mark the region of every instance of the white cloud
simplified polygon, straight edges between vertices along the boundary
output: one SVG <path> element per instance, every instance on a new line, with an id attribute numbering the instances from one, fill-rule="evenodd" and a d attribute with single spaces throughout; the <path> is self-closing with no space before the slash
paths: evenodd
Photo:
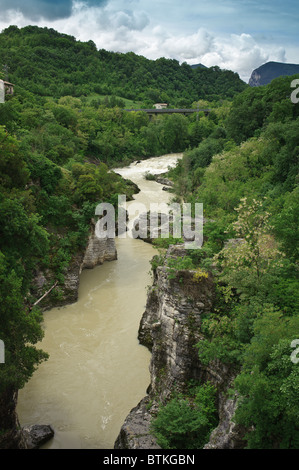
<path id="1" fill-rule="evenodd" d="M 130 30 L 137 30 L 142 31 L 149 23 L 149 18 L 144 12 L 136 13 L 126 10 L 128 11 L 121 11 L 117 12 L 111 23 L 115 23 L 114 24 L 116 28 L 124 27 Z"/>
<path id="2" fill-rule="evenodd" d="M 163 31 L 162 27 L 157 27 L 152 30 L 152 35 L 148 34 L 144 34 L 139 36 L 134 35 L 135 41 L 132 42 L 135 52 L 150 58 L 155 59 L 162 56 L 169 58 L 174 58 L 182 62 L 193 64 L 201 63 L 209 67 L 217 65 L 221 68 L 236 71 L 244 81 L 248 82 L 250 75 L 253 70 L 269 60 L 285 62 L 285 52 L 283 48 L 278 48 L 272 47 L 268 49 L 259 45 L 250 34 L 231 35 L 227 38 L 220 37 L 202 29 L 198 30 L 195 34 L 180 36 L 168 35 Z"/>
<path id="3" fill-rule="evenodd" d="M 201 63 L 209 67 L 216 65 L 224 69 L 232 70 L 238 73 L 244 81 L 248 82 L 250 75 L 253 70 L 269 60 L 285 62 L 285 49 L 271 46 L 267 48 L 260 46 L 250 34 L 232 35 L 228 37 L 220 37 L 202 29 L 198 30 L 196 34 L 182 36 L 178 37 L 174 36 L 168 36 L 161 34 L 161 28 L 156 28 L 158 33 L 153 39 L 147 38 L 144 46 L 140 49 L 139 53 L 153 59 L 162 56 L 171 58 L 175 58 L 181 62 L 186 62 L 192 65 L 193 64 Z"/>
<path id="4" fill-rule="evenodd" d="M 261 46 L 255 41 L 251 35 L 242 33 L 241 35 L 232 35 L 228 38 L 215 38 L 214 45 L 214 51 L 210 51 L 202 57 L 202 62 L 208 66 L 217 65 L 222 68 L 237 71 L 243 80 L 248 81 L 253 70 L 269 60 L 284 62 L 285 60 L 285 51 L 281 48 L 266 48 Z"/>
<path id="5" fill-rule="evenodd" d="M 196 33 L 188 36 L 172 37 L 166 39 L 164 46 L 165 51 L 167 51 L 169 55 L 178 57 L 183 58 L 187 60 L 195 58 L 200 57 L 206 53 L 213 48 L 213 43 L 214 39 L 208 32 L 200 28 Z"/>

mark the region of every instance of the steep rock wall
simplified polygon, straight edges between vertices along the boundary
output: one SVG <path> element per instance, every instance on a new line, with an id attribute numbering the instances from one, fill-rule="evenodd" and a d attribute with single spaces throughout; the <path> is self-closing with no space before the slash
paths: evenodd
<path id="1" fill-rule="evenodd" d="M 154 275 L 154 282 L 148 293 L 146 308 L 141 321 L 138 336 L 140 343 L 149 348 L 152 353 L 150 368 L 151 382 L 147 391 L 148 395 L 130 412 L 123 425 L 115 443 L 115 449 L 153 449 L 159 447 L 150 432 L 150 421 L 157 409 L 159 401 L 165 402 L 173 390 L 184 391 L 188 382 L 192 379 L 203 382 L 209 381 L 217 387 L 218 397 L 219 426 L 213 432 L 209 443 L 205 448 L 239 448 L 244 446 L 242 430 L 238 429 L 231 420 L 235 410 L 236 398 L 228 398 L 227 391 L 234 379 L 234 373 L 218 361 L 211 363 L 206 368 L 201 364 L 198 357 L 196 345 L 202 338 L 200 328 L 203 313 L 210 311 L 213 305 L 214 295 L 214 283 L 210 274 L 208 278 L 203 277 L 198 281 L 194 280 L 194 271 L 186 270 L 178 271 L 174 279 L 170 274 L 165 265 L 157 268 Z M 166 260 L 170 257 L 180 257 L 188 255 L 182 246 L 171 246 L 167 252 Z"/>
<path id="2" fill-rule="evenodd" d="M 47 310 L 54 307 L 62 306 L 76 302 L 78 298 L 79 281 L 81 272 L 85 269 L 91 269 L 102 264 L 106 261 L 112 261 L 117 259 L 117 252 L 115 243 L 115 239 L 108 238 L 98 239 L 95 233 L 95 222 L 93 219 L 91 222 L 89 235 L 85 249 L 75 255 L 66 269 L 64 275 L 64 281 L 63 285 L 58 285 L 49 296 L 45 297 L 39 305 L 42 310 Z M 31 294 L 36 298 L 41 297 L 45 291 L 51 287 L 56 282 L 55 274 L 50 271 L 42 272 L 37 270 L 35 279 L 33 283 L 34 287 Z"/>
<path id="3" fill-rule="evenodd" d="M 160 399 L 168 398 L 169 392 L 174 386 L 180 391 L 184 389 L 188 380 L 194 379 L 201 380 L 203 376 L 203 371 L 198 356 L 195 345 L 201 338 L 199 333 L 202 315 L 206 311 L 210 311 L 213 301 L 213 282 L 210 277 L 197 282 L 193 280 L 194 272 L 186 270 L 178 271 L 175 278 L 171 278 L 165 265 L 157 268 L 154 284 L 149 293 L 145 312 L 142 318 L 139 333 L 139 339 L 142 344 L 146 344 L 153 351 L 150 365 L 151 381 L 151 390 L 153 394 L 158 394 Z M 182 246 L 177 246 L 168 251 L 168 257 L 184 256 L 186 252 Z"/>

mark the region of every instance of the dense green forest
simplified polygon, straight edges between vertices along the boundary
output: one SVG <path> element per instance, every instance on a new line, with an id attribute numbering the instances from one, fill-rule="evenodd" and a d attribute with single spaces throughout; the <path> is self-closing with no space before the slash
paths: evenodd
<path id="1" fill-rule="evenodd" d="M 181 115 L 167 116 L 150 122 L 148 116 L 141 112 L 128 113 L 122 109 L 124 102 L 114 94 L 128 97 L 128 92 L 116 88 L 122 80 L 127 81 L 131 94 L 136 82 L 124 72 L 132 69 L 137 70 L 143 61 L 166 84 L 168 74 L 173 75 L 173 68 L 183 72 L 177 62 L 160 60 L 165 66 L 165 78 L 156 63 L 130 54 L 126 55 L 97 51 L 93 44 L 80 42 L 51 30 L 28 27 L 20 30 L 14 26 L 0 34 L 0 63 L 2 67 L 2 76 L 15 84 L 14 96 L 6 96 L 6 102 L 0 106 L 0 200 L 1 226 L 0 231 L 1 319 L 0 338 L 5 344 L 5 369 L 1 368 L 1 393 L 8 389 L 20 389 L 30 377 L 38 363 L 48 356 L 33 346 L 43 335 L 40 323 L 42 317 L 37 308 L 31 308 L 36 299 L 32 293 L 32 284 L 37 268 L 42 272 L 49 272 L 59 285 L 50 293 L 53 304 L 61 297 L 66 269 L 77 252 L 84 249 L 90 225 L 97 204 L 102 201 L 116 203 L 118 194 L 126 194 L 129 199 L 135 189 L 108 169 L 112 166 L 128 163 L 131 159 L 184 150 L 188 145 L 196 145 L 200 136 L 194 129 L 195 117 L 188 119 Z M 202 135 L 214 126 L 213 120 L 202 117 L 200 127 Z M 235 92 L 244 85 L 235 74 L 227 73 Z M 223 73 L 216 70 L 210 75 L 217 80 Z M 183 78 L 186 84 L 189 79 L 183 74 L 178 73 L 178 81 Z M 108 95 L 98 95 L 104 90 Z M 174 98 L 180 95 L 173 93 Z"/>
<path id="2" fill-rule="evenodd" d="M 188 119 L 181 115 L 169 115 L 162 119 L 151 121 L 144 112 L 126 112 L 123 108 L 146 108 L 161 100 L 166 101 L 171 106 L 226 107 L 227 100 L 247 87 L 237 74 L 215 68 L 194 70 L 186 64 L 179 65 L 177 61 L 162 58 L 154 62 L 131 53 L 121 54 L 97 50 L 93 42 L 82 43 L 73 38 L 50 29 L 30 26 L 20 29 L 12 25 L 0 34 L 0 60 L 4 77 L 15 85 L 15 96 L 1 107 L 0 124 L 5 125 L 8 131 L 21 138 L 22 145 L 39 153 L 58 165 L 64 165 L 72 159 L 80 162 L 84 157 L 114 165 L 120 162 L 127 163 L 130 159 L 158 155 L 170 152 L 180 152 L 199 143 L 201 138 L 210 132 L 218 118 L 216 112 L 196 123 L 196 112 Z"/>
<path id="3" fill-rule="evenodd" d="M 238 392 L 240 399 L 234 420 L 247 429 L 246 446 L 252 449 L 299 448 L 299 369 L 292 341 L 299 338 L 298 224 L 299 215 L 298 167 L 299 145 L 299 107 L 290 101 L 290 78 L 278 78 L 265 87 L 248 89 L 235 97 L 226 118 L 196 148 L 186 151 L 183 158 L 169 175 L 175 183 L 175 192 L 177 201 L 202 202 L 206 221 L 204 228 L 204 243 L 201 250 L 190 250 L 190 255 L 177 263 L 178 268 L 187 268 L 212 273 L 216 283 L 217 296 L 213 310 L 203 318 L 201 331 L 206 338 L 197 345 L 201 362 L 207 365 L 210 361 L 219 360 L 233 371 L 236 376 L 232 390 Z M 180 437 L 183 429 L 187 445 L 194 443 L 188 430 L 197 433 L 206 432 L 207 426 L 201 432 L 204 415 L 191 422 L 184 420 L 186 401 L 194 402 L 194 397 L 189 395 L 179 400 L 175 397 L 159 411 L 154 431 L 162 443 L 172 446 L 175 436 Z M 173 438 L 171 443 L 169 436 L 170 432 Z"/>
<path id="4" fill-rule="evenodd" d="M 218 67 L 193 69 L 185 63 L 181 65 L 175 60 L 161 58 L 155 61 L 150 60 L 130 52 L 125 54 L 111 52 L 104 50 L 98 50 L 92 41 L 84 42 L 76 41 L 74 37 L 59 33 L 52 29 L 29 26 L 19 29 L 15 26 L 11 26 L 0 33 L 0 63 L 8 67 L 10 80 L 40 96 L 50 96 L 56 98 L 68 95 L 76 97 L 89 96 L 92 92 L 101 95 L 114 95 L 137 101 L 142 101 L 145 107 L 160 101 L 167 102 L 170 106 L 189 107 L 195 101 L 199 99 L 207 99 L 212 101 L 216 99 L 231 98 L 238 92 L 242 91 L 246 86 L 236 73 L 219 69 Z"/>
<path id="5" fill-rule="evenodd" d="M 174 182 L 176 201 L 203 202 L 205 214 L 204 246 L 185 261 L 192 267 L 210 270 L 215 277 L 218 295 L 214 310 L 203 320 L 202 330 L 206 338 L 198 347 L 203 364 L 216 358 L 236 369 L 235 387 L 242 397 L 235 419 L 251 431 L 247 437 L 248 448 L 299 448 L 299 366 L 290 360 L 292 340 L 299 337 L 298 303 L 298 182 L 299 106 L 291 103 L 291 77 L 277 79 L 265 87 L 249 88 L 235 73 L 214 68 L 193 68 L 165 58 L 152 61 L 132 53 L 120 54 L 97 49 L 92 41 L 84 43 L 50 29 L 30 26 L 20 29 L 13 25 L 0 34 L 0 62 L 2 77 L 15 84 L 15 93 L 0 105 L 0 274 L 1 280 L 0 337 L 5 343 L 5 368 L 0 369 L 0 394 L 22 388 L 40 362 L 48 356 L 34 346 L 42 337 L 41 312 L 32 306 L 36 298 L 32 297 L 31 288 L 36 267 L 53 272 L 59 286 L 50 295 L 59 297 L 66 269 L 74 255 L 84 248 L 95 206 L 102 201 L 116 203 L 118 193 L 132 197 L 134 188 L 109 169 L 133 160 L 173 152 L 184 152 L 183 160 L 168 175 Z M 192 116 L 170 115 L 150 120 L 145 112 L 125 112 L 125 107 L 149 107 L 158 101 L 168 102 L 170 106 L 207 107 L 212 111 L 208 116 L 195 112 Z M 186 399 L 172 403 L 176 415 L 188 416 Z M 211 389 L 195 391 L 202 401 L 211 396 Z M 204 438 L 198 437 L 201 446 L 211 428 L 203 425 Z M 214 423 L 214 410 L 209 410 L 209 420 Z M 163 414 L 158 432 L 163 435 Z M 229 243 L 230 239 L 240 239 L 239 244 Z M 188 445 L 182 438 L 180 446 Z"/>

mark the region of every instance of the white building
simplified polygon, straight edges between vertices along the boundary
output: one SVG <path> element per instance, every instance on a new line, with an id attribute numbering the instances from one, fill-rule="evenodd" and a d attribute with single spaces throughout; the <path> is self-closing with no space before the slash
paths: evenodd
<path id="1" fill-rule="evenodd" d="M 4 81 L 2 80 L 0 80 L 0 103 L 4 103 L 5 101 L 5 90 Z"/>
<path id="2" fill-rule="evenodd" d="M 0 80 L 0 103 L 4 103 L 5 101 L 5 95 L 13 95 L 14 90 L 13 89 L 14 85 L 11 83 L 6 81 Z"/>
<path id="3" fill-rule="evenodd" d="M 154 107 L 157 109 L 163 109 L 167 108 L 168 104 L 166 103 L 158 103 L 154 104 Z"/>

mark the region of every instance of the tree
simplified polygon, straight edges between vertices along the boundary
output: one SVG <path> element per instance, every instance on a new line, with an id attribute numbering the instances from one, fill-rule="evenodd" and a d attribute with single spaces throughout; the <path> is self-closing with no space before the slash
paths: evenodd
<path id="1" fill-rule="evenodd" d="M 0 312 L 0 337 L 5 345 L 5 363 L 0 370 L 1 377 L 0 384 L 0 393 L 4 393 L 6 389 L 11 388 L 15 390 L 21 389 L 32 375 L 37 365 L 49 356 L 43 351 L 36 349 L 33 345 L 40 341 L 44 335 L 40 325 L 42 318 L 40 312 L 36 309 L 31 310 L 25 306 L 22 290 L 22 279 L 18 277 L 14 271 L 10 269 L 4 254 L 0 251 L 0 295 L 1 299 Z"/>
<path id="2" fill-rule="evenodd" d="M 249 430 L 246 436 L 248 449 L 271 449 L 275 448 L 296 449 L 299 445 L 299 428 L 298 424 L 299 412 L 298 394 L 299 390 L 299 366 L 291 361 L 291 342 L 296 336 L 299 326 L 299 319 L 295 317 L 289 318 L 284 317 L 282 313 L 268 305 L 255 321 L 254 326 L 254 337 L 245 350 L 242 370 L 235 381 L 235 385 L 241 397 L 239 401 L 235 417 L 236 422 L 244 426 Z"/>
<path id="3" fill-rule="evenodd" d="M 274 239 L 270 234 L 272 227 L 269 222 L 270 214 L 263 210 L 263 203 L 254 199 L 251 203 L 246 198 L 242 198 L 240 206 L 235 210 L 238 212 L 238 219 L 232 224 L 236 234 L 240 238 L 236 242 L 228 243 L 219 253 L 215 255 L 215 260 L 220 261 L 222 271 L 220 278 L 228 285 L 230 289 L 235 289 L 241 296 L 246 297 L 254 295 L 261 290 L 263 280 L 268 274 L 271 267 L 279 265 L 282 254 L 277 248 L 277 244 Z"/>
<path id="4" fill-rule="evenodd" d="M 187 121 L 185 117 L 179 114 L 175 115 L 166 116 L 161 122 L 162 130 L 161 128 L 160 141 L 162 146 L 166 152 L 182 152 L 186 147 L 188 140 L 188 126 Z"/>
<path id="5" fill-rule="evenodd" d="M 19 389 L 21 389 L 30 378 L 40 363 L 47 359 L 48 355 L 41 350 L 36 348 L 35 344 L 41 340 L 43 336 L 43 332 L 40 324 L 42 318 L 40 312 L 36 309 L 31 310 L 25 305 L 22 290 L 22 281 L 11 268 L 10 264 L 6 259 L 4 254 L 0 250 L 0 338 L 3 342 L 5 350 L 5 360 L 4 364 L 0 364 L 0 448 L 18 448 L 20 445 L 20 433 L 17 427 L 18 421 L 15 413 L 16 397 Z"/>
<path id="6" fill-rule="evenodd" d="M 292 192 L 285 195 L 283 207 L 281 211 L 274 216 L 273 221 L 273 230 L 283 250 L 290 259 L 295 262 L 298 260 L 299 240 L 298 226 L 299 212 L 299 186 L 292 191 Z"/>
<path id="7" fill-rule="evenodd" d="M 211 431 L 217 424 L 217 413 L 215 403 L 215 397 L 216 389 L 209 383 L 195 388 L 193 397 L 188 397 L 184 398 L 182 394 L 173 398 L 165 405 L 160 408 L 156 417 L 151 424 L 151 429 L 156 438 L 159 445 L 165 449 L 201 449 L 208 441 Z"/>

